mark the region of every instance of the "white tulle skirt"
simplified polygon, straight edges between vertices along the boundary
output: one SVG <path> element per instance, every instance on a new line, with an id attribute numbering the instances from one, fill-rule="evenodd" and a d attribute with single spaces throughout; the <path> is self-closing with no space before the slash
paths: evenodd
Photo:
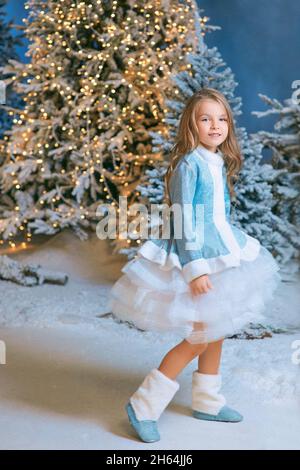
<path id="1" fill-rule="evenodd" d="M 263 314 L 267 304 L 273 297 L 276 288 L 281 280 L 278 264 L 270 252 L 261 245 L 257 258 L 253 261 L 241 261 L 239 266 L 226 269 L 209 275 L 213 288 L 207 293 L 193 296 L 189 286 L 184 279 L 181 270 L 177 268 L 162 270 L 158 264 L 141 256 L 129 261 L 122 269 L 123 274 L 116 282 L 110 291 L 109 304 L 110 311 L 118 318 L 124 321 L 130 322 L 140 329 L 161 332 L 171 332 L 193 344 L 215 341 L 219 339 L 229 337 L 239 332 L 250 324 L 264 321 L 266 318 Z"/>

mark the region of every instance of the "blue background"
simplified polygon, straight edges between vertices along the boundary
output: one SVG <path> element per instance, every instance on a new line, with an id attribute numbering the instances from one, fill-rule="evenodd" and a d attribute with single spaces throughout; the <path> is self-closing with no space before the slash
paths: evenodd
<path id="1" fill-rule="evenodd" d="M 217 46 L 224 59 L 234 72 L 235 78 L 239 84 L 235 92 L 243 98 L 243 113 L 238 119 L 238 124 L 246 127 L 249 132 L 254 132 L 261 129 L 271 130 L 277 117 L 259 118 L 251 115 L 251 111 L 256 111 L 268 109 L 258 96 L 258 92 L 281 100 L 291 97 L 291 83 L 295 80 L 300 78 L 300 0 L 198 0 L 199 7 L 205 11 L 200 14 L 210 17 L 210 23 L 221 27 L 222 29 L 206 35 L 206 42 L 210 47 Z M 24 8 L 24 0 L 8 0 L 7 9 L 7 19 L 13 19 L 15 24 L 23 24 L 22 19 L 28 13 Z M 29 58 L 24 55 L 26 51 L 26 46 L 18 49 L 21 59 L 27 62 Z"/>

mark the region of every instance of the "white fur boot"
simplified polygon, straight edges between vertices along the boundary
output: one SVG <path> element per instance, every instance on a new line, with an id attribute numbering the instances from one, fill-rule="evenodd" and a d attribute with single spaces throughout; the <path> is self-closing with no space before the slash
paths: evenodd
<path id="1" fill-rule="evenodd" d="M 225 397 L 219 393 L 221 386 L 221 374 L 212 375 L 199 373 L 196 369 L 193 373 L 192 384 L 192 406 L 193 410 L 199 411 L 204 413 L 213 414 L 217 414 L 220 410 L 226 403 Z"/>
<path id="2" fill-rule="evenodd" d="M 244 418 L 237 411 L 227 406 L 225 397 L 219 392 L 221 387 L 222 381 L 220 373 L 212 375 L 208 374 L 201 374 L 196 369 L 193 373 L 192 384 L 192 402 L 193 416 L 198 419 L 210 420 L 214 421 L 237 422 L 241 421 Z"/>
<path id="3" fill-rule="evenodd" d="M 142 383 L 135 393 L 131 396 L 130 401 L 138 420 L 152 420 L 156 421 L 160 416 L 171 400 L 179 388 L 179 383 L 169 378 L 156 368 L 147 375 Z"/>
<path id="4" fill-rule="evenodd" d="M 154 442 L 160 440 L 160 436 L 157 427 L 157 422 L 156 422 L 179 388 L 179 383 L 165 376 L 162 372 L 155 368 L 147 375 L 141 385 L 131 397 L 125 408 L 127 412 L 130 423 L 135 430 L 142 441 L 147 442 Z"/>

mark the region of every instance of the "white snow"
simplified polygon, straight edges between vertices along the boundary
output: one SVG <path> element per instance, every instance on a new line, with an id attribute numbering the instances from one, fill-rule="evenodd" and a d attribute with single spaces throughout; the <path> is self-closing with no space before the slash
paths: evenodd
<path id="1" fill-rule="evenodd" d="M 0 365 L 1 379 L 0 420 L 0 449 L 127 449 L 300 449 L 300 366 L 294 358 L 300 358 L 293 346 L 300 338 L 299 291 L 299 276 L 282 282 L 274 300 L 269 306 L 267 314 L 271 324 L 288 328 L 286 333 L 259 340 L 245 340 L 227 339 L 224 344 L 221 366 L 223 381 L 223 392 L 229 405 L 234 407 L 244 415 L 244 422 L 232 424 L 199 421 L 191 416 L 191 373 L 198 366 L 195 359 L 177 377 L 181 387 L 159 421 L 161 441 L 151 444 L 140 443 L 128 422 L 124 406 L 150 369 L 159 365 L 163 357 L 180 339 L 171 335 L 139 331 L 127 324 L 117 322 L 110 316 L 99 318 L 107 310 L 106 305 L 109 291 L 113 283 L 121 274 L 120 269 L 127 260 L 126 256 L 112 256 L 107 242 L 99 240 L 94 236 L 87 242 L 80 241 L 75 235 L 67 231 L 48 239 L 44 237 L 32 249 L 7 254 L 15 259 L 38 263 L 47 268 L 67 272 L 71 278 L 65 286 L 45 284 L 37 287 L 23 287 L 7 281 L 0 281 L 0 339 L 6 344 L 6 364 Z"/>

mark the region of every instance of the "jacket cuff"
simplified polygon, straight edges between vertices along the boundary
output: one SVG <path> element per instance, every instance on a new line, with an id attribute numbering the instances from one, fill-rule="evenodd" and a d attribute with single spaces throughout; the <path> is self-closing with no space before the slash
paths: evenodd
<path id="1" fill-rule="evenodd" d="M 182 273 L 184 278 L 187 283 L 191 282 L 194 279 L 202 275 L 210 273 L 210 269 L 207 260 L 203 259 L 196 259 L 184 265 L 182 269 Z"/>

